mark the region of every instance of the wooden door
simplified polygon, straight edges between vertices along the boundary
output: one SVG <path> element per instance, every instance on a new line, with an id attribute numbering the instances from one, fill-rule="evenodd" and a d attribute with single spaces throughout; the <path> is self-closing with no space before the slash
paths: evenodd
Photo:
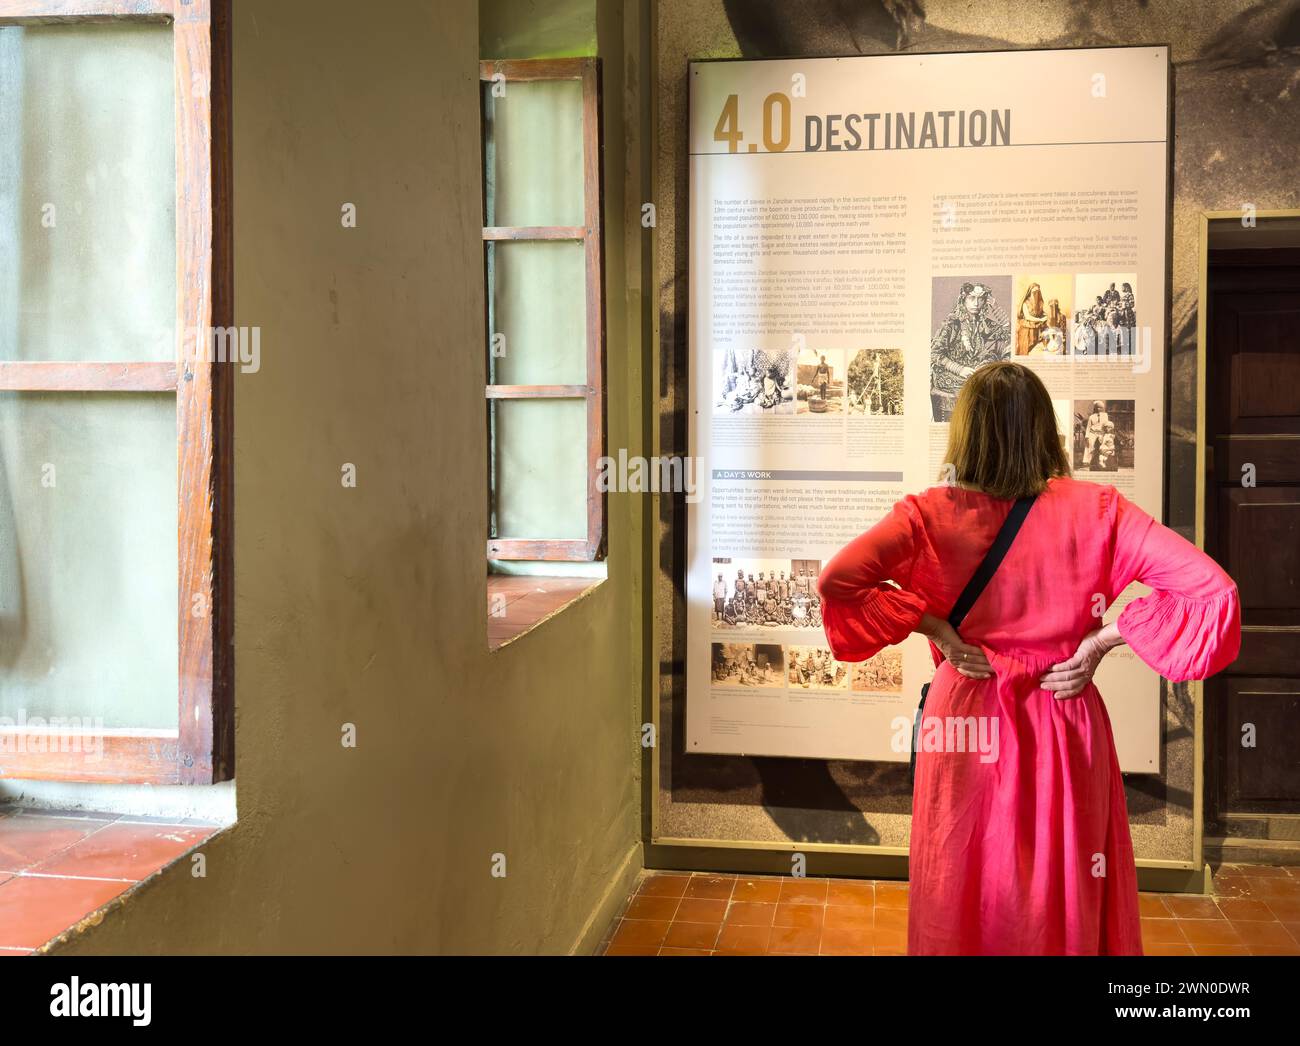
<path id="1" fill-rule="evenodd" d="M 1238 582 L 1242 605 L 1242 649 L 1237 662 L 1206 684 L 1206 855 L 1224 860 L 1271 860 L 1300 864 L 1300 249 L 1211 250 L 1207 308 L 1207 435 L 1209 450 L 1206 508 L 1206 548 Z"/>

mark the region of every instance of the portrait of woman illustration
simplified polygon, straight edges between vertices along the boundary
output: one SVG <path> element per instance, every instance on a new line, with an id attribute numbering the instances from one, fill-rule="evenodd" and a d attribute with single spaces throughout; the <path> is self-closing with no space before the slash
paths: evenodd
<path id="1" fill-rule="evenodd" d="M 922 719 L 958 717 L 996 723 L 997 753 L 921 748 L 917 754 L 911 830 L 908 954 L 1142 954 L 1137 881 L 1123 785 L 1110 720 L 1092 676 L 1107 652 L 1122 644 L 1171 682 L 1207 678 L 1235 660 L 1241 639 L 1237 586 L 1213 560 L 1123 496 L 1114 486 L 1074 479 L 1057 431 L 1051 399 L 1039 378 L 1020 364 L 999 361 L 979 368 L 961 389 L 952 417 L 946 460 L 951 481 L 899 500 L 884 519 L 849 544 L 824 566 L 818 583 L 828 644 L 836 661 L 861 662 L 916 632 L 927 637 L 936 669 Z M 956 631 L 946 620 L 1018 499 L 1035 497 L 1008 552 Z M 1128 603 L 1115 621 L 1098 628 L 1096 593 L 1109 605 L 1135 580 L 1152 591 Z"/>

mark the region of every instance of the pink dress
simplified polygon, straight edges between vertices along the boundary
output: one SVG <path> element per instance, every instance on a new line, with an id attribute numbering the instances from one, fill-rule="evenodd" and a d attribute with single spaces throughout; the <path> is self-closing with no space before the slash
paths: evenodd
<path id="1" fill-rule="evenodd" d="M 1123 609 L 1117 627 L 1140 659 L 1171 681 L 1202 679 L 1223 669 L 1238 655 L 1241 615 L 1235 584 L 1213 560 L 1130 502 L 1113 487 L 1060 477 L 1037 499 L 1001 566 L 959 629 L 963 640 L 984 649 L 995 675 L 980 681 L 961 676 L 930 646 L 938 668 L 928 695 L 917 762 L 910 849 L 909 954 L 1141 954 L 1136 874 L 1123 786 L 1108 714 L 1093 683 L 1074 698 L 1059 699 L 1037 685 L 1043 671 L 1072 655 L 1083 636 L 1101 624 L 1094 613 L 1099 593 L 1107 606 L 1135 579 L 1154 590 Z M 826 636 L 836 659 L 861 662 L 914 631 L 923 612 L 945 619 L 1014 502 L 953 486 L 938 486 L 899 501 L 885 519 L 849 544 L 828 563 L 819 579 Z M 924 738 L 931 716 L 997 719 L 996 760 L 964 751 L 927 751 Z"/>

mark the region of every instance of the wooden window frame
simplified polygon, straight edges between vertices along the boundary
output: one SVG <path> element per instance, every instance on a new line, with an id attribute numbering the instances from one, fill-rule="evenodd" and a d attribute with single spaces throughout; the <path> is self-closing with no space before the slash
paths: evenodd
<path id="1" fill-rule="evenodd" d="M 106 730 L 101 761 L 89 763 L 82 752 L 0 752 L 0 777 L 77 781 L 188 784 L 227 780 L 233 775 L 232 508 L 233 367 L 207 358 L 204 337 L 186 337 L 186 332 L 233 326 L 230 0 L 0 0 L 0 26 L 156 22 L 172 26 L 176 167 L 176 362 L 48 362 L 0 361 L 0 391 L 172 392 L 176 395 L 178 506 L 178 730 Z M 206 615 L 193 615 L 195 605 L 208 608 Z"/>
<path id="2" fill-rule="evenodd" d="M 599 59 L 587 57 L 527 60 L 488 60 L 480 62 L 480 82 L 490 82 L 499 73 L 509 82 L 580 80 L 583 94 L 583 122 L 584 226 L 483 226 L 485 287 L 490 295 L 486 277 L 486 256 L 489 243 L 505 241 L 543 240 L 583 242 L 585 255 L 586 385 L 485 385 L 486 400 L 531 399 L 581 399 L 586 403 L 587 531 L 585 538 L 487 538 L 487 559 L 591 562 L 605 557 L 606 495 L 597 485 L 598 464 L 605 447 L 605 342 L 603 256 L 603 142 Z M 484 223 L 487 217 L 487 199 L 484 193 Z M 488 489 L 490 515 L 493 490 Z M 493 453 L 489 438 L 489 458 Z"/>

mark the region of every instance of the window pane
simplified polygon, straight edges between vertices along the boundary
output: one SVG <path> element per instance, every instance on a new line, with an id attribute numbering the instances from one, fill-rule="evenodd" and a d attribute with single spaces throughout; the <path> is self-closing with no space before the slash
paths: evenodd
<path id="1" fill-rule="evenodd" d="M 495 529 L 493 536 L 503 538 L 585 538 L 587 534 L 586 506 L 587 478 L 586 402 L 582 400 L 531 399 L 492 401 L 494 460 Z"/>
<path id="2" fill-rule="evenodd" d="M 0 360 L 121 361 L 168 360 L 175 358 L 175 181 L 172 29 L 166 25 L 0 27 Z"/>
<path id="3" fill-rule="evenodd" d="M 489 342 L 489 382 L 493 384 L 586 384 L 586 334 L 585 249 L 577 241 L 512 241 L 488 243 L 489 334 L 502 336 Z"/>
<path id="4" fill-rule="evenodd" d="M 172 394 L 85 394 L 0 392 L 0 715 L 100 717 L 105 727 L 176 728 L 178 714 L 176 409 Z"/>
<path id="5" fill-rule="evenodd" d="M 493 83 L 483 83 L 486 200 L 488 226 L 580 226 L 585 222 L 582 131 L 583 101 L 581 80 L 538 81 L 506 81 L 503 97 L 493 98 Z"/>

